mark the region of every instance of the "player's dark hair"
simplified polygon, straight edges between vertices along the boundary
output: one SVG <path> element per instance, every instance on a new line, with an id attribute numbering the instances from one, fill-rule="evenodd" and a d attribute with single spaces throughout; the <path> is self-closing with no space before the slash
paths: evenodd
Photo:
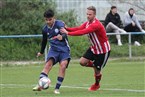
<path id="1" fill-rule="evenodd" d="M 135 9 L 131 8 L 128 10 L 129 15 L 130 13 L 130 11 Z"/>
<path id="2" fill-rule="evenodd" d="M 96 14 L 96 8 L 94 6 L 90 6 L 86 9 L 94 11 L 94 14 Z"/>
<path id="3" fill-rule="evenodd" d="M 130 8 L 129 11 L 131 10 L 135 10 L 132 8 Z"/>
<path id="4" fill-rule="evenodd" d="M 118 7 L 115 6 L 111 6 L 111 10 Z"/>
<path id="5" fill-rule="evenodd" d="M 48 10 L 44 12 L 44 16 L 45 18 L 49 18 L 54 17 L 54 11 L 50 9 L 48 9 Z"/>

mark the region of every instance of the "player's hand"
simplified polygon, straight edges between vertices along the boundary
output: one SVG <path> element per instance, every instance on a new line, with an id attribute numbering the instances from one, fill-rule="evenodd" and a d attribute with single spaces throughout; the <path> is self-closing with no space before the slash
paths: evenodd
<path id="1" fill-rule="evenodd" d="M 55 37 L 59 40 L 62 40 L 63 39 L 62 35 L 59 34 Z"/>
<path id="2" fill-rule="evenodd" d="M 64 33 L 68 34 L 68 30 L 67 32 L 66 29 L 60 29 L 61 32 Z"/>
<path id="3" fill-rule="evenodd" d="M 135 26 L 135 24 L 132 20 L 132 26 Z"/>
<path id="4" fill-rule="evenodd" d="M 37 54 L 37 58 L 38 57 L 42 55 L 39 51 Z"/>

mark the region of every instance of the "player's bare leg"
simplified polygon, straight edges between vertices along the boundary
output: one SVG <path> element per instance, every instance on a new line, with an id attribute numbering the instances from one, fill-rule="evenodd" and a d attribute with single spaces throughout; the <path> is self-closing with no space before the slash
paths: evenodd
<path id="1" fill-rule="evenodd" d="M 48 75 L 47 75 L 50 71 L 53 65 L 53 59 L 50 59 L 45 65 L 40 75 L 39 79 L 43 77 L 48 77 Z M 33 89 L 33 91 L 41 91 L 42 90 L 39 85 L 36 85 Z"/>
<path id="2" fill-rule="evenodd" d="M 80 60 L 80 65 L 83 66 L 87 66 L 87 64 L 88 64 L 90 60 L 83 57 L 81 57 Z"/>
<path id="3" fill-rule="evenodd" d="M 61 62 L 60 65 L 59 72 L 56 85 L 54 92 L 56 94 L 60 94 L 59 89 L 62 83 L 65 76 L 65 74 L 66 68 L 68 64 L 68 60 L 65 60 Z"/>
<path id="4" fill-rule="evenodd" d="M 50 70 L 52 69 L 53 63 L 53 59 L 50 59 L 45 65 L 42 71 L 43 73 L 48 74 L 49 74 Z"/>
<path id="5" fill-rule="evenodd" d="M 83 57 L 81 57 L 80 62 L 81 66 L 91 67 L 95 70 L 93 71 L 96 72 L 96 68 L 94 66 L 93 62 Z"/>
<path id="6" fill-rule="evenodd" d="M 81 57 L 80 60 L 80 64 L 81 66 L 92 67 L 94 68 L 94 65 L 92 61 L 83 57 Z"/>
<path id="7" fill-rule="evenodd" d="M 95 68 L 93 62 L 83 57 L 81 57 L 80 62 L 80 63 L 82 66 L 91 67 L 95 70 L 94 71 L 95 83 L 87 90 L 91 91 L 95 91 L 99 89 L 100 88 L 100 84 L 99 83 L 101 79 L 101 75 L 102 77 L 101 72 L 101 71 L 96 69 L 96 66 Z"/>

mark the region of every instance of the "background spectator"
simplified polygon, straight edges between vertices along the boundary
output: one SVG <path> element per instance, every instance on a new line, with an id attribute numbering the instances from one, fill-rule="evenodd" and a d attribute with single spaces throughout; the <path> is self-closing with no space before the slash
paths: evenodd
<path id="1" fill-rule="evenodd" d="M 106 28 L 106 31 L 109 32 L 121 33 L 125 33 L 127 32 L 122 29 L 120 29 L 121 23 L 120 15 L 117 13 L 117 7 L 116 6 L 112 6 L 110 11 L 107 15 L 105 19 L 105 23 L 104 24 Z M 121 36 L 119 35 L 120 34 L 116 35 L 116 38 L 119 46 L 123 45 L 122 44 L 121 40 Z"/>
<path id="2" fill-rule="evenodd" d="M 128 12 L 125 13 L 123 24 L 124 26 L 124 30 L 128 32 L 144 32 L 145 34 L 145 32 L 142 28 L 138 20 L 136 14 L 135 16 L 135 12 L 133 8 L 130 8 Z M 142 35 L 132 35 L 132 41 L 134 41 L 134 44 L 138 46 L 142 45 L 138 42 L 138 41 L 142 39 L 143 38 Z"/>

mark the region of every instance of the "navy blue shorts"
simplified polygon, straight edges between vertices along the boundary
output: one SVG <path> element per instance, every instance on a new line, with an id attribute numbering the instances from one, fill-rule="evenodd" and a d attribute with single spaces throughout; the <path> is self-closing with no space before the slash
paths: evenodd
<path id="1" fill-rule="evenodd" d="M 68 64 L 66 65 L 68 65 L 71 58 L 70 56 L 70 52 L 62 52 L 51 50 L 50 49 L 47 56 L 47 60 L 48 62 L 51 58 L 54 59 L 53 65 L 55 65 L 58 61 L 59 63 L 65 60 L 68 60 Z"/>

